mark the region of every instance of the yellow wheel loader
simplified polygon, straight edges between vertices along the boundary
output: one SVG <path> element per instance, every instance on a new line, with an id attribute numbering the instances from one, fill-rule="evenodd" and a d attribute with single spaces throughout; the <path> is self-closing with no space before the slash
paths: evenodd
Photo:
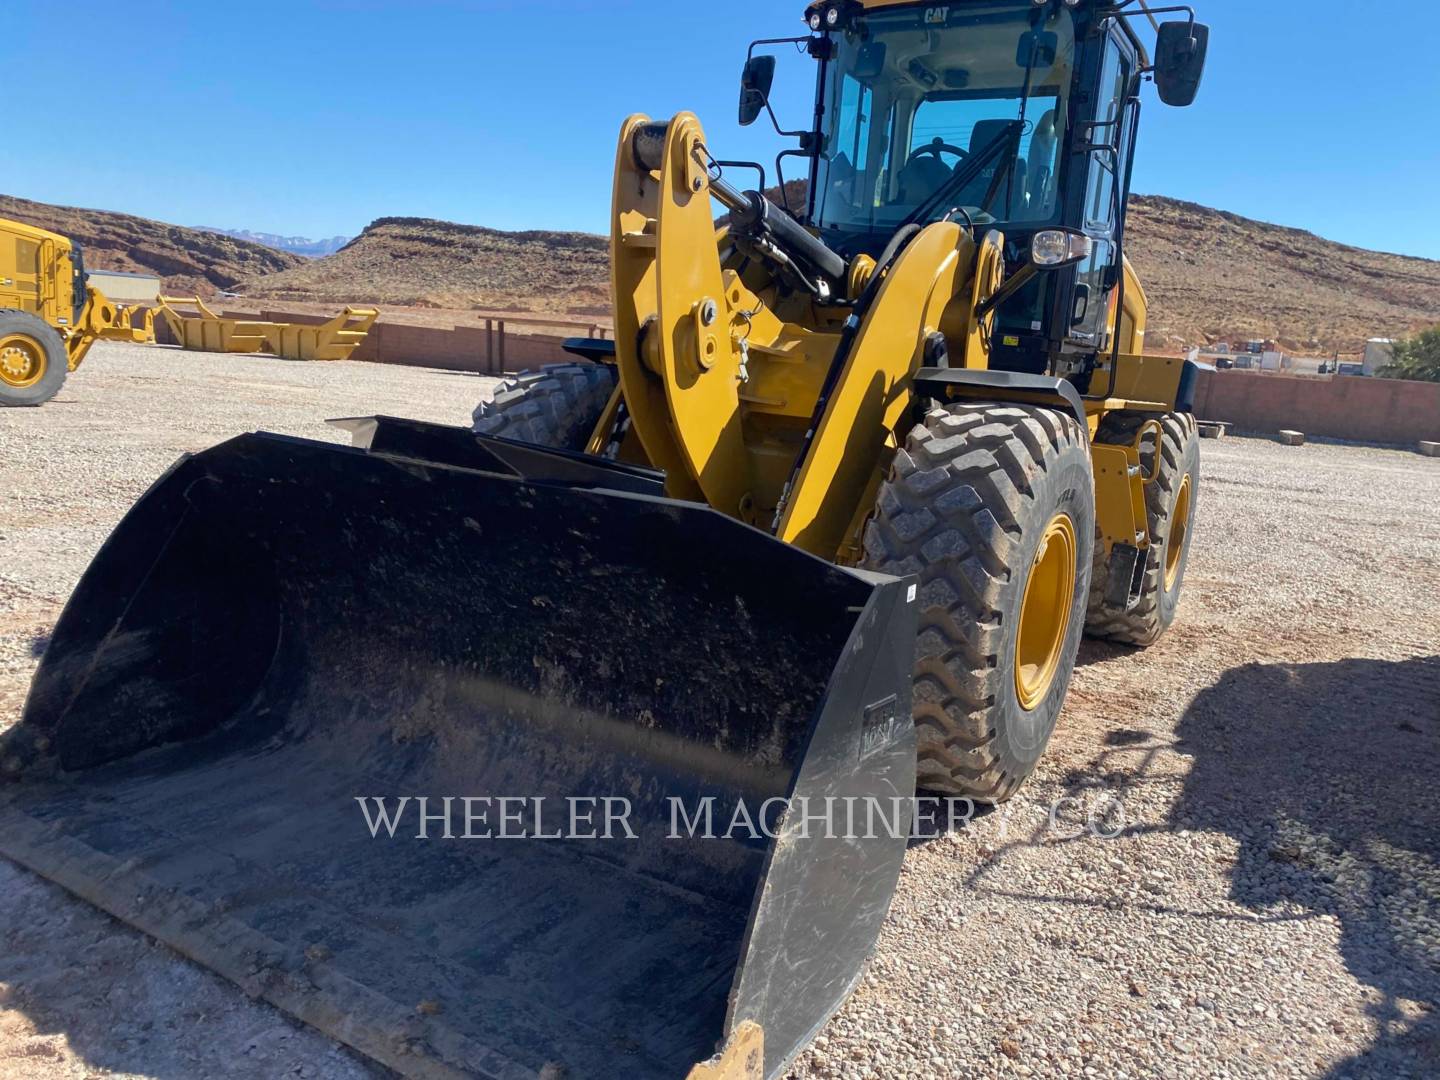
<path id="1" fill-rule="evenodd" d="M 1145 298 L 1122 253 L 1125 200 L 1144 75 L 1175 105 L 1194 97 L 1209 35 L 1192 16 L 1160 24 L 1153 63 L 1142 48 L 1143 5 L 1082 0 L 959 0 L 948 5 L 830 0 L 809 7 L 799 44 L 818 67 L 813 123 L 782 158 L 808 162 L 806 205 L 786 208 L 733 184 L 694 116 L 625 121 L 616 160 L 611 240 L 616 340 L 571 342 L 584 361 L 518 377 L 478 410 L 474 431 L 379 416 L 347 419 L 350 448 L 258 432 L 182 459 L 137 503 L 94 560 L 59 621 L 18 725 L 0 744 L 0 850 L 403 1074 L 428 1077 L 778 1077 L 854 987 L 894 894 L 920 787 L 969 798 L 1005 799 L 1032 770 L 1054 727 L 1084 629 L 1145 645 L 1173 620 L 1197 505 L 1198 464 L 1188 406 L 1195 366 L 1140 354 Z M 742 78 L 741 121 L 769 112 L 774 59 L 753 49 Z"/>
<path id="2" fill-rule="evenodd" d="M 30 406 L 42 404 L 57 395 L 69 373 L 77 369 L 94 341 L 100 338 L 145 342 L 154 340 L 153 316 L 147 309 L 139 326 L 134 325 L 134 312 L 109 300 L 98 288 L 87 285 L 81 250 L 66 237 L 15 221 L 0 219 L 0 406 Z"/>

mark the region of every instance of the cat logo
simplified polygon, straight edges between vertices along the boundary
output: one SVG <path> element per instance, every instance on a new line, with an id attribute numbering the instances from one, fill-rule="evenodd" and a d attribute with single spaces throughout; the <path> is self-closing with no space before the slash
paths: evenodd
<path id="1" fill-rule="evenodd" d="M 948 20 L 949 6 L 928 7 L 924 13 L 924 25 L 944 25 Z"/>

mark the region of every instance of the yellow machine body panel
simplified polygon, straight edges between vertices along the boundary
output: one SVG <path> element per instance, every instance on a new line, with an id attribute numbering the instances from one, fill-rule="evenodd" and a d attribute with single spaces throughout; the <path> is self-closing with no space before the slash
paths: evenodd
<path id="1" fill-rule="evenodd" d="M 1003 235 L 992 228 L 977 241 L 960 224 L 942 220 L 922 230 L 888 269 L 817 417 L 815 412 L 857 296 L 835 306 L 779 293 L 774 282 L 730 250 L 727 231 L 714 229 L 708 152 L 699 120 L 685 112 L 663 126 L 640 114 L 625 121 L 619 143 L 612 223 L 612 282 L 616 299 L 617 392 L 588 443 L 594 453 L 605 447 L 623 401 L 633 428 L 630 458 L 664 469 L 671 497 L 701 501 L 752 524 L 772 527 L 777 537 L 827 559 L 854 563 L 867 513 L 914 404 L 910 381 L 923 362 L 927 338 L 941 336 L 950 366 L 979 371 L 988 368 L 993 314 L 977 319 L 976 310 L 1004 282 Z M 1107 391 L 1083 402 L 1092 439 L 1105 413 L 1118 409 L 1163 412 L 1174 407 L 1184 362 L 1141 355 L 1148 300 L 1131 264 L 1124 262 L 1124 289 L 1112 292 L 1108 334 L 1121 336 L 1118 361 L 1103 353 L 1091 384 Z M 1143 520 L 1143 483 L 1136 448 L 1097 448 L 1097 499 L 1104 542 L 1136 543 L 1135 520 Z M 657 169 L 642 165 L 633 147 L 646 134 L 665 145 Z M 1007 389 L 1007 400 L 1055 404 L 1054 394 Z M 858 261 L 851 294 L 862 292 L 874 263 Z"/>
<path id="2" fill-rule="evenodd" d="M 649 339 L 652 320 L 657 320 L 660 302 L 657 263 L 657 233 L 662 180 L 635 161 L 632 148 L 635 132 L 650 120 L 639 113 L 624 121 L 616 163 L 612 218 L 611 276 L 615 307 L 616 360 L 620 387 L 637 439 L 647 460 L 667 474 L 667 492 L 675 498 L 699 499 L 704 495 L 668 414 L 669 395 L 663 381 L 661 365 L 653 359 L 653 349 L 641 351 L 642 330 Z M 643 353 L 651 353 L 651 364 Z"/>
<path id="3" fill-rule="evenodd" d="M 784 510 L 777 537 L 833 560 L 861 501 L 881 466 L 885 450 L 894 447 L 894 434 L 910 404 L 909 379 L 920 365 L 926 336 L 940 329 L 947 310 L 958 297 L 966 297 L 976 262 L 976 245 L 967 232 L 954 222 L 940 222 L 927 227 L 901 254 L 883 284 L 845 364 Z"/>
<path id="4" fill-rule="evenodd" d="M 1139 278 L 1127 256 L 1122 258 L 1123 266 L 1123 309 L 1119 322 L 1120 350 L 1131 355 L 1143 353 L 1148 307 L 1148 299 Z M 1112 293 L 1112 306 L 1109 325 L 1111 332 L 1115 333 L 1115 299 L 1116 293 Z"/>
<path id="5" fill-rule="evenodd" d="M 21 222 L 0 219 L 0 307 L 31 312 L 58 329 L 71 326 L 74 321 L 72 281 L 74 275 L 73 246 L 70 240 L 62 236 Z"/>

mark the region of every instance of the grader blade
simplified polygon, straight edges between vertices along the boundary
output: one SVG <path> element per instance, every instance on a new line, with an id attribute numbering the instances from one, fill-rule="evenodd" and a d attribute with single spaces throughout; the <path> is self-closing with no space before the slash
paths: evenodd
<path id="1" fill-rule="evenodd" d="M 177 463 L 129 513 L 89 568 L 59 622 L 18 725 L 0 743 L 0 851 L 404 1075 L 446 1078 L 776 1076 L 849 992 L 884 920 L 903 858 L 915 768 L 908 685 L 915 617 L 905 581 L 837 568 L 703 507 L 645 494 L 654 477 L 628 465 L 577 474 L 561 454 L 549 465 L 503 441 L 375 417 L 347 423 L 363 445 L 350 448 L 266 434 L 245 435 Z"/>

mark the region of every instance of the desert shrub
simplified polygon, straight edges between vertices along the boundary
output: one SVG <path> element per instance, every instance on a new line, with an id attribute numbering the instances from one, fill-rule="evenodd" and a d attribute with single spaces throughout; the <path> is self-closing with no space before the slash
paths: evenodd
<path id="1" fill-rule="evenodd" d="M 1434 382 L 1440 382 L 1440 326 L 1436 326 L 1412 337 L 1395 340 L 1393 347 L 1393 361 L 1379 372 L 1381 377 Z"/>

